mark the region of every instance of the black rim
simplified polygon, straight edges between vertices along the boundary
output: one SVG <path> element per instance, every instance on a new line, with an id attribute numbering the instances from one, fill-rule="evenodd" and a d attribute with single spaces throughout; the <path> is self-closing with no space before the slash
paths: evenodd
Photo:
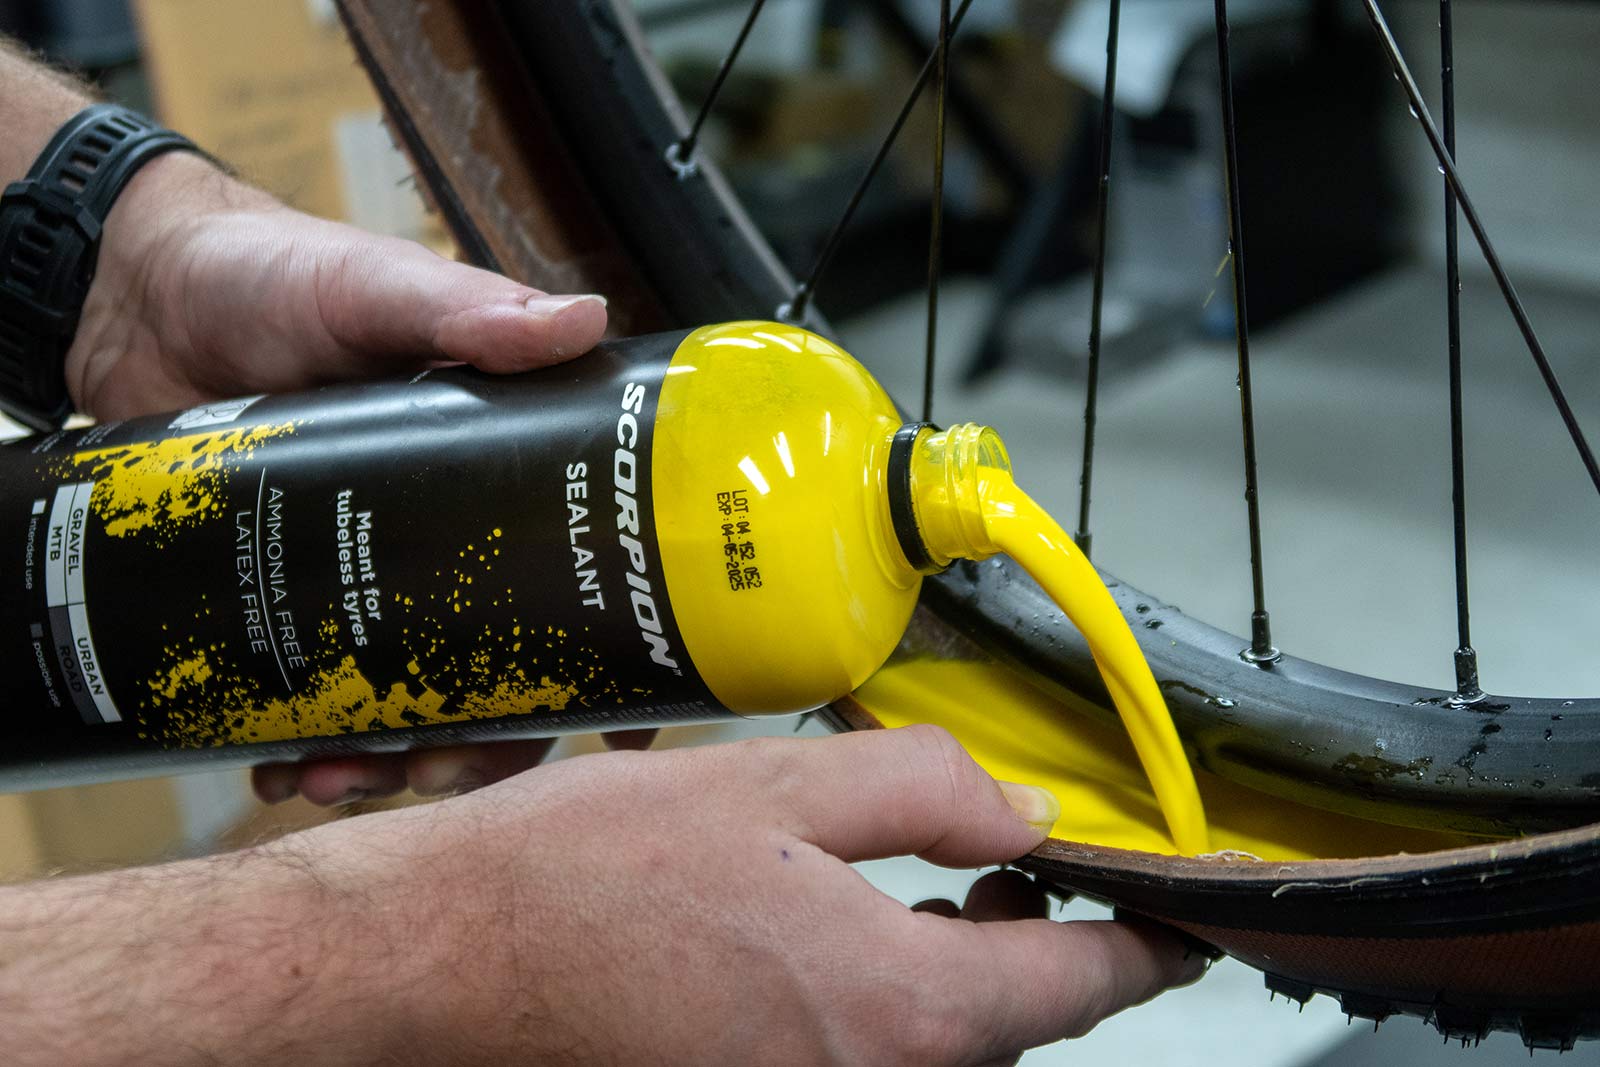
<path id="1" fill-rule="evenodd" d="M 1112 593 L 1139 640 L 1196 765 L 1251 788 L 1330 810 L 1394 823 L 1503 836 L 1594 822 L 1600 803 L 1600 706 L 1594 701 L 1490 697 L 1462 706 L 1452 692 L 1381 681 L 1285 655 L 1263 668 L 1240 654 L 1240 638 L 1200 622 L 1124 583 L 1108 578 Z M 925 601 L 945 622 L 1024 671 L 1034 683 L 1074 707 L 1111 720 L 1115 715 L 1082 637 L 1030 578 L 1005 561 L 962 563 L 926 584 Z"/>

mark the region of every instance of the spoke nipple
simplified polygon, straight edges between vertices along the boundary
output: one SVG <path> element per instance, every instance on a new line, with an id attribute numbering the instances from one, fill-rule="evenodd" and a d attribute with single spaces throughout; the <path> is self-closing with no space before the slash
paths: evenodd
<path id="1" fill-rule="evenodd" d="M 1472 647 L 1464 645 L 1457 649 L 1454 655 L 1456 676 L 1456 693 L 1449 703 L 1457 707 L 1469 705 L 1483 699 L 1485 694 L 1480 685 L 1476 652 Z"/>
<path id="2" fill-rule="evenodd" d="M 1264 610 L 1252 613 L 1252 638 L 1250 646 L 1239 653 L 1242 659 L 1257 666 L 1267 667 L 1281 659 L 1282 654 L 1271 642 L 1269 614 Z"/>
<path id="3" fill-rule="evenodd" d="M 664 159 L 681 181 L 698 174 L 698 166 L 694 157 L 695 143 L 687 138 L 669 145 L 664 154 Z"/>

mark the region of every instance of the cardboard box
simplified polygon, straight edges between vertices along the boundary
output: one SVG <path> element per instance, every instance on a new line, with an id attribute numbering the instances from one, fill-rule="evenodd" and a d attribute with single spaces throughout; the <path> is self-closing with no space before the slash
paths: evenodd
<path id="1" fill-rule="evenodd" d="M 145 67 L 162 121 L 184 133 L 249 179 L 300 209 L 320 216 L 345 220 L 374 231 L 420 240 L 444 252 L 450 248 L 441 223 L 428 213 L 412 181 L 409 163 L 394 146 L 382 119 L 380 103 L 358 63 L 329 0 L 136 0 Z"/>
<path id="2" fill-rule="evenodd" d="M 184 821 L 170 780 L 152 779 L 0 796 L 0 883 L 13 882 L 56 872 L 76 872 L 141 863 L 174 856 L 180 852 L 185 839 Z"/>

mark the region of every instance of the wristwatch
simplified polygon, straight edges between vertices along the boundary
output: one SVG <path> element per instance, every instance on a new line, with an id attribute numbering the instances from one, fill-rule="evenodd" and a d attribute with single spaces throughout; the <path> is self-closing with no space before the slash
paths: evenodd
<path id="1" fill-rule="evenodd" d="M 139 167 L 161 153 L 177 149 L 199 151 L 188 139 L 119 104 L 96 104 L 82 110 L 57 131 L 24 179 L 8 185 L 0 199 L 0 411 L 38 431 L 58 428 L 73 409 L 64 376 L 64 365 L 96 267 L 102 228 L 116 198 Z"/>

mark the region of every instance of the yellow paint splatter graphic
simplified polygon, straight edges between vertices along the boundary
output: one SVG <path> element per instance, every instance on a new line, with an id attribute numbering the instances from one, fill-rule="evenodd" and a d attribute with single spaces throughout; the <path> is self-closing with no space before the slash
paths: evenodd
<path id="1" fill-rule="evenodd" d="M 417 656 L 407 669 L 438 687 L 473 695 L 462 698 L 473 703 L 506 701 L 510 707 L 501 714 L 523 714 L 520 708 L 532 699 L 541 711 L 548 693 L 569 688 L 574 696 L 581 691 L 584 704 L 623 703 L 597 656 L 579 640 L 570 642 L 567 630 L 555 626 L 525 627 L 515 615 L 505 617 L 515 601 L 515 590 L 495 576 L 506 534 L 497 526 L 456 552 L 456 561 L 432 572 L 441 585 L 426 595 L 427 605 L 399 592 L 392 597 L 405 621 L 400 632 L 407 648 Z M 473 616 L 475 603 L 479 612 L 493 615 L 467 643 L 461 639 L 470 620 L 451 616 Z M 573 680 L 559 683 L 551 682 L 551 675 Z"/>
<path id="2" fill-rule="evenodd" d="M 496 528 L 458 553 L 453 566 L 434 575 L 444 587 L 423 595 L 393 594 L 399 624 L 398 642 L 410 657 L 400 677 L 374 680 L 344 648 L 335 603 L 313 628 L 318 645 L 310 678 L 297 677 L 293 696 L 264 696 L 262 681 L 236 662 L 226 642 L 204 645 L 189 635 L 166 646 L 164 666 L 146 679 L 149 734 L 165 747 L 193 748 L 336 736 L 560 712 L 575 704 L 623 703 L 593 651 L 556 626 L 529 627 L 511 615 L 512 587 L 501 585 L 493 574 L 505 534 Z"/>
<path id="3" fill-rule="evenodd" d="M 82 451 L 65 458 L 57 474 L 67 479 L 95 482 L 90 504 L 108 535 L 118 537 L 147 533 L 162 545 L 187 527 L 221 514 L 227 505 L 224 496 L 226 467 L 249 457 L 262 442 L 293 432 L 293 423 L 240 428 Z"/>
<path id="4" fill-rule="evenodd" d="M 204 686 L 212 677 L 213 670 L 204 653 L 177 662 L 149 684 L 157 695 L 157 702 L 163 699 L 171 702 L 182 691 Z"/>
<path id="5" fill-rule="evenodd" d="M 490 544 L 470 544 L 461 552 L 442 592 L 427 593 L 428 611 L 406 594 L 393 597 L 403 619 L 398 638 L 411 655 L 401 679 L 374 681 L 342 647 L 335 605 L 316 626 L 319 670 L 300 682 L 293 696 L 263 696 L 261 682 L 232 663 L 227 645 L 203 645 L 190 636 L 167 646 L 165 665 L 146 680 L 155 739 L 161 744 L 184 749 L 385 731 L 563 711 L 573 701 L 594 702 L 597 696 L 622 701 L 602 679 L 603 671 L 591 649 L 570 645 L 561 627 L 528 627 L 501 614 L 511 605 L 512 589 L 491 583 L 503 533 L 497 528 L 485 537 Z M 474 589 L 483 590 L 477 606 L 497 617 L 478 626 L 458 616 L 472 614 Z M 450 626 L 438 614 L 447 604 L 452 609 Z"/>
<path id="6" fill-rule="evenodd" d="M 556 682 L 548 676 L 541 676 L 536 680 L 528 676 L 520 669 L 514 669 L 488 690 L 472 693 L 463 700 L 461 706 L 463 714 L 470 718 L 488 718 L 506 715 L 519 715 L 545 711 L 560 711 L 579 694 L 576 684 Z"/>
<path id="7" fill-rule="evenodd" d="M 237 678 L 227 679 L 207 651 L 192 652 L 151 681 L 152 703 L 167 706 L 165 743 L 179 747 L 207 747 L 224 744 L 244 744 L 458 723 L 545 710 L 561 710 L 576 694 L 576 688 L 543 678 L 531 681 L 518 670 L 502 679 L 492 690 L 474 694 L 450 706 L 446 696 L 421 683 L 395 683 L 382 692 L 367 679 L 350 655 L 310 679 L 291 698 L 252 698 L 253 686 Z"/>

